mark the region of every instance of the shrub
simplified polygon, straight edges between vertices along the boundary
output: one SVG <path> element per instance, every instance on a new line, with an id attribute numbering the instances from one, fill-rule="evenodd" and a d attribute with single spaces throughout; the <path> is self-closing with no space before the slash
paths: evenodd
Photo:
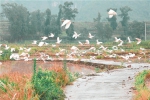
<path id="1" fill-rule="evenodd" d="M 57 85 L 55 81 L 56 73 L 54 71 L 50 71 L 46 70 L 42 71 L 42 69 L 39 69 L 36 74 L 36 77 L 34 81 L 33 86 L 35 90 L 35 93 L 39 95 L 40 95 L 40 100 L 56 100 L 54 99 L 59 100 L 63 100 L 65 95 L 64 95 L 63 91 L 59 85 L 58 84 Z"/>
<path id="2" fill-rule="evenodd" d="M 7 50 L 4 49 L 2 55 L 0 56 L 0 60 L 9 60 L 10 59 L 11 51 L 9 49 Z"/>

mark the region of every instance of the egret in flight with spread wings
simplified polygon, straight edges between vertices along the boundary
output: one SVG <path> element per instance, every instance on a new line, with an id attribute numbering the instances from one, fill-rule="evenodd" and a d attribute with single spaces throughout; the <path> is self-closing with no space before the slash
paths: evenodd
<path id="1" fill-rule="evenodd" d="M 110 19 L 111 17 L 112 19 L 112 17 L 117 15 L 117 14 L 114 10 L 110 9 L 108 13 Z"/>
<path id="2" fill-rule="evenodd" d="M 134 38 L 137 40 L 137 44 L 140 44 L 141 43 L 141 39 L 137 38 Z"/>
<path id="3" fill-rule="evenodd" d="M 122 39 L 115 37 L 113 38 L 115 38 L 115 42 L 118 42 Z"/>
<path id="4" fill-rule="evenodd" d="M 43 36 L 42 38 L 41 36 L 42 40 L 45 40 L 49 38 L 45 36 Z"/>
<path id="5" fill-rule="evenodd" d="M 57 37 L 57 42 L 55 43 L 60 44 L 61 41 L 63 41 L 58 38 L 60 37 Z"/>
<path id="6" fill-rule="evenodd" d="M 74 33 L 72 37 L 73 38 L 78 39 L 76 38 L 80 36 L 80 34 L 76 34 L 78 33 L 74 31 Z"/>
<path id="7" fill-rule="evenodd" d="M 35 40 L 31 43 L 33 44 L 37 44 L 37 41 Z"/>
<path id="8" fill-rule="evenodd" d="M 71 24 L 71 20 L 65 19 L 67 20 L 64 20 L 61 26 L 61 27 L 65 25 L 65 29 L 68 29 L 69 28 Z"/>
<path id="9" fill-rule="evenodd" d="M 40 47 L 44 45 L 45 42 L 39 42 L 38 46 Z"/>
<path id="10" fill-rule="evenodd" d="M 97 38 L 96 42 L 98 46 L 99 45 L 104 42 L 99 42 Z"/>
<path id="11" fill-rule="evenodd" d="M 82 47 L 83 43 L 82 42 L 78 41 L 78 42 Z"/>
<path id="12" fill-rule="evenodd" d="M 85 44 L 87 45 L 90 44 L 89 40 L 85 40 Z"/>
<path id="13" fill-rule="evenodd" d="M 88 36 L 91 40 L 94 36 L 93 35 L 92 36 L 90 32 Z"/>
<path id="14" fill-rule="evenodd" d="M 49 37 L 54 37 L 54 34 L 52 33 L 50 33 Z"/>

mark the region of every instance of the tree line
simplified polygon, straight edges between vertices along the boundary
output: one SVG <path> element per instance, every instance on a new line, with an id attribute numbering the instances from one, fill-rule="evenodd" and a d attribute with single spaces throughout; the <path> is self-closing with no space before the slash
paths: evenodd
<path id="1" fill-rule="evenodd" d="M 54 33 L 56 38 L 57 37 L 64 32 L 61 31 L 64 31 L 61 27 L 61 24 L 63 20 L 67 19 L 71 20 L 75 20 L 75 18 L 78 13 L 78 9 L 71 6 L 73 6 L 73 2 L 69 2 L 67 1 L 63 3 L 65 4 L 60 4 L 58 14 L 54 15 L 52 14 L 50 9 L 49 8 L 44 12 L 40 12 L 42 11 L 38 10 L 31 12 L 28 11 L 27 8 L 22 5 L 19 5 L 15 3 L 10 3 L 2 4 L 2 11 L 3 9 L 2 15 L 7 18 L 10 24 L 8 30 L 9 28 L 9 38 L 7 37 L 9 42 L 18 42 L 22 40 L 35 39 L 39 39 L 40 36 L 44 35 L 48 36 L 50 33 Z M 73 21 L 69 28 L 65 30 L 66 35 L 69 40 L 73 40 L 72 36 L 74 33 L 74 31 L 82 32 L 84 34 L 88 34 L 88 32 L 92 31 L 95 35 L 103 41 L 111 39 L 112 35 L 113 35 L 114 31 L 119 30 L 118 27 L 117 17 L 115 15 L 111 18 L 105 18 L 109 21 L 105 25 L 101 20 L 101 15 L 98 11 L 98 15 L 97 18 L 93 18 L 93 24 L 92 28 L 88 29 L 85 28 L 83 29 L 74 30 L 74 26 L 75 28 Z M 129 36 L 133 38 L 135 37 L 142 38 L 144 30 L 144 22 L 140 22 L 136 21 L 132 22 L 129 22 L 130 18 L 129 14 L 127 12 L 132 11 L 130 7 L 126 6 L 120 8 L 121 14 L 117 15 L 123 19 L 120 21 L 123 32 L 121 36 L 124 38 L 129 35 Z M 106 10 L 108 11 L 107 12 L 111 9 L 112 9 L 117 12 L 117 8 L 110 8 Z"/>

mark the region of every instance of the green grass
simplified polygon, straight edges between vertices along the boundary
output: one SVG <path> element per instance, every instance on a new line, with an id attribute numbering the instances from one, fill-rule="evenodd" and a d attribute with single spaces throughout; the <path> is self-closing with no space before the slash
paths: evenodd
<path id="1" fill-rule="evenodd" d="M 150 91 L 145 85 L 145 80 L 147 75 L 150 74 L 150 70 L 145 70 L 143 71 L 136 76 L 135 81 L 135 86 L 137 90 L 138 93 L 136 94 L 135 99 L 136 100 L 150 100 Z"/>

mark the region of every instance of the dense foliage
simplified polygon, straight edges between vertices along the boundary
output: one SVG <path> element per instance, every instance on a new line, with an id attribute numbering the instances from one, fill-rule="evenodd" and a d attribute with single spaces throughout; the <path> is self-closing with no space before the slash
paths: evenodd
<path id="1" fill-rule="evenodd" d="M 118 21 L 118 16 L 114 16 L 111 18 L 104 18 L 108 20 L 105 22 L 101 21 L 104 15 L 102 15 L 103 13 L 98 12 L 98 14 L 97 18 L 93 18 L 95 22 L 88 22 L 90 23 L 84 22 L 73 22 L 77 16 L 78 12 L 78 9 L 73 6 L 75 6 L 73 2 L 68 2 L 68 1 L 61 4 L 59 4 L 58 10 L 59 8 L 58 14 L 54 14 L 50 11 L 52 10 L 48 8 L 43 12 L 39 11 L 41 10 L 36 10 L 32 12 L 29 12 L 26 7 L 24 7 L 21 5 L 14 3 L 10 3 L 2 4 L 3 13 L 0 15 L 2 15 L 8 19 L 10 23 L 9 26 L 9 34 L 3 34 L 2 37 L 3 39 L 8 41 L 9 42 L 15 42 L 27 40 L 37 40 L 41 39 L 40 37 L 44 35 L 48 36 L 51 32 L 55 34 L 55 40 L 59 35 L 62 39 L 62 37 L 66 38 L 62 40 L 73 40 L 72 36 L 75 30 L 77 33 L 81 33 L 81 35 L 78 39 L 87 39 L 87 37 L 86 37 L 89 32 L 95 35 L 94 39 L 98 39 L 101 41 L 111 41 L 112 37 L 116 35 L 121 37 L 122 40 L 125 40 L 128 35 L 132 38 L 133 38 L 137 37 L 143 39 L 144 37 L 144 22 L 132 21 L 134 22 L 129 22 L 129 19 L 131 19 L 129 12 L 132 11 L 130 7 L 126 6 L 122 7 L 120 7 L 121 14 L 117 14 L 123 19 L 119 22 Z M 61 25 L 64 19 L 68 19 L 72 21 L 72 22 L 69 28 L 65 30 Z M 117 12 L 117 8 L 112 8 L 113 10 Z"/>

